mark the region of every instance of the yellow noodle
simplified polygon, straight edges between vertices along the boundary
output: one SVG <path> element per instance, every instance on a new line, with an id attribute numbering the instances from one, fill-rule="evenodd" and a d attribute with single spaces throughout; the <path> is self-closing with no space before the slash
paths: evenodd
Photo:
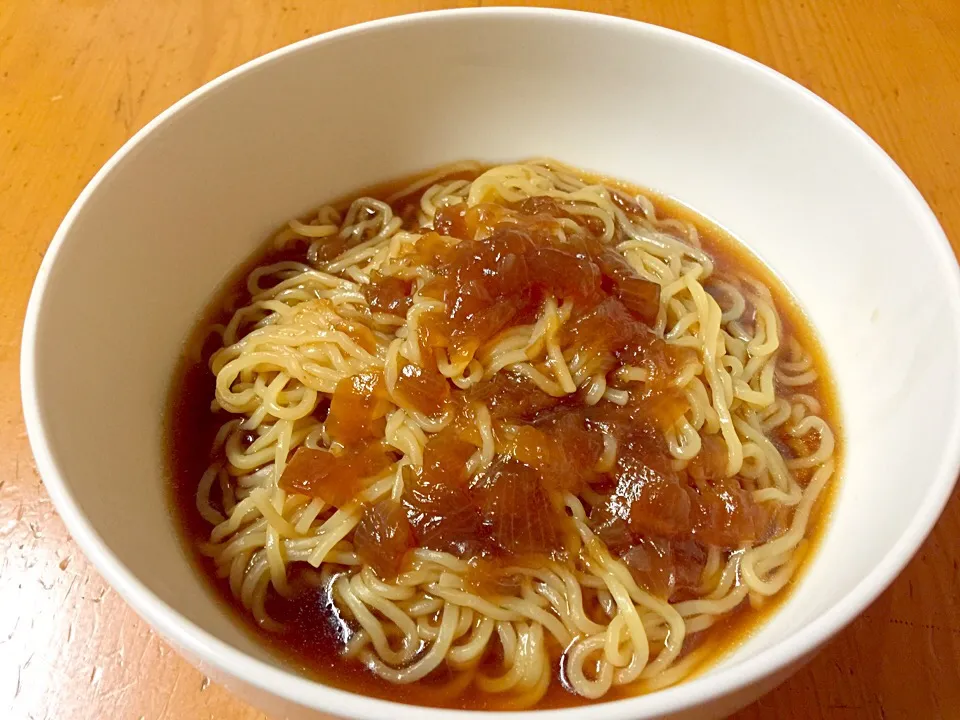
<path id="1" fill-rule="evenodd" d="M 327 205 L 305 222 L 294 220 L 274 238 L 274 246 L 304 245 L 307 263 L 286 261 L 256 267 L 246 279 L 247 301 L 224 325 L 210 328 L 208 337 L 223 343 L 209 360 L 216 382 L 212 410 L 228 414 L 214 440 L 210 467 L 197 481 L 196 508 L 212 530 L 201 548 L 257 622 L 270 630 L 279 627 L 265 610 L 268 591 L 291 596 L 290 567 L 317 567 L 339 612 L 353 630 L 343 652 L 391 683 L 415 683 L 446 663 L 454 675 L 438 692 L 450 698 L 470 687 L 502 697 L 502 707 L 529 707 L 544 695 L 558 663 L 554 646 L 564 648 L 563 679 L 574 692 L 595 700 L 621 684 L 648 691 L 679 682 L 704 661 L 705 648 L 681 655 L 686 637 L 706 630 L 747 598 L 754 604 L 779 591 L 794 577 L 803 554 L 812 508 L 835 469 L 836 440 L 815 397 L 805 393 L 777 396 L 778 387 L 804 387 L 819 379 L 812 355 L 793 336 L 785 336 L 769 288 L 747 276 L 718 275 L 692 224 L 658 217 L 653 202 L 641 195 L 632 198 L 643 215 L 628 214 L 613 200 L 627 191 L 581 180 L 577 172 L 549 159 L 490 168 L 462 163 L 414 181 L 392 198 L 420 197 L 407 226 L 386 201 L 358 197 L 342 212 Z M 487 597 L 472 591 L 467 579 L 472 567 L 461 557 L 420 548 L 410 552 L 402 574 L 388 583 L 361 560 L 352 535 L 367 503 L 405 496 L 404 468 L 419 469 L 427 441 L 454 421 L 452 411 L 433 418 L 398 405 L 394 389 L 403 363 L 422 364 L 419 331 L 422 314 L 447 309 L 443 302 L 419 294 L 434 272 L 411 261 L 411 252 L 440 209 L 453 203 L 518 202 L 533 196 L 553 197 L 569 213 L 554 226 L 559 243 L 589 220 L 638 275 L 660 285 L 661 302 L 653 331 L 672 345 L 688 348 L 696 357 L 679 369 L 674 381 L 690 408 L 664 435 L 678 471 L 699 455 L 705 436 L 720 435 L 727 449 L 726 476 L 759 501 L 792 508 L 789 530 L 778 537 L 733 551 L 709 547 L 697 597 L 673 604 L 648 593 L 591 530 L 586 507 L 604 499 L 594 487 L 563 498 L 573 526 L 569 557 L 540 568 L 511 568 L 522 581 L 516 593 Z M 576 304 L 549 296 L 535 321 L 509 329 L 475 351 L 434 350 L 438 371 L 463 390 L 499 373 L 519 374 L 555 398 L 581 392 L 584 404 L 627 403 L 653 381 L 648 367 L 617 365 L 614 357 L 560 342 Z M 344 377 L 370 370 L 382 371 L 392 404 L 383 438 L 402 458 L 374 479 L 348 505 L 335 510 L 319 499 L 285 493 L 277 484 L 292 454 L 299 446 L 337 451 L 316 413 Z M 412 281 L 412 302 L 404 317 L 372 312 L 362 291 L 377 273 Z M 485 403 L 469 407 L 481 442 L 467 468 L 472 477 L 494 462 L 499 432 Z M 775 431 L 800 439 L 814 433 L 819 445 L 806 456 L 785 459 L 769 435 Z M 621 450 L 614 436 L 605 432 L 597 473 L 614 471 Z M 328 243 L 344 240 L 350 248 L 328 263 L 318 260 Z M 361 345 L 346 327 L 363 324 L 373 333 L 374 347 Z M 476 180 L 449 179 L 453 172 L 475 172 Z M 489 657 L 501 657 L 498 669 L 480 663 Z M 812 478 L 803 486 L 793 472 Z"/>

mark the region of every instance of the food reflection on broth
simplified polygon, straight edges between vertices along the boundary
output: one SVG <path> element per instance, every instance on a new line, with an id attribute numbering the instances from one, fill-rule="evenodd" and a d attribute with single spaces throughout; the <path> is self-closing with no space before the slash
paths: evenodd
<path id="1" fill-rule="evenodd" d="M 789 298 L 763 268 L 676 211 L 669 215 L 646 194 L 548 160 L 484 168 L 471 162 L 444 168 L 394 191 L 373 192 L 290 223 L 198 332 L 193 349 L 203 358 L 185 361 L 169 412 L 175 486 L 183 519 L 208 571 L 263 631 L 298 664 L 332 685 L 396 700 L 452 707 L 519 708 L 562 705 L 647 692 L 678 682 L 715 655 L 732 628 L 785 592 L 806 553 L 825 489 L 838 468 L 838 437 L 829 384 L 815 342 Z"/>

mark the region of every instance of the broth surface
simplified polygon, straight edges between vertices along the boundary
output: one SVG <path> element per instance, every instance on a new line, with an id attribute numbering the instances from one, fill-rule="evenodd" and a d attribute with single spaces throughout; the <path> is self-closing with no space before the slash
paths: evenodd
<path id="1" fill-rule="evenodd" d="M 295 600 L 286 600 L 274 592 L 267 593 L 266 610 L 286 627 L 280 632 L 263 630 L 236 600 L 225 579 L 217 578 L 213 562 L 197 550 L 209 537 L 211 526 L 199 514 L 195 500 L 198 481 L 211 461 L 210 449 L 225 417 L 209 412 L 216 379 L 207 366 L 208 326 L 226 322 L 244 294 L 244 279 L 255 266 L 303 258 L 303 247 L 275 250 L 268 247 L 256 254 L 216 296 L 189 339 L 170 394 L 167 424 L 174 513 L 192 558 L 218 598 L 235 612 L 237 622 L 273 651 L 283 663 L 321 682 L 361 694 L 415 704 L 468 709 L 510 709 L 511 698 L 458 686 L 445 664 L 422 680 L 401 686 L 377 677 L 358 662 L 340 657 L 349 630 L 333 610 L 331 594 L 294 568 L 290 579 L 298 594 Z M 703 248 L 715 262 L 715 272 L 704 284 L 710 292 L 712 279 L 746 274 L 761 281 L 771 292 L 783 329 L 782 347 L 793 337 L 812 357 L 819 379 L 802 390 L 822 405 L 821 413 L 838 439 L 834 457 L 842 457 L 842 429 L 829 370 L 814 331 L 778 278 L 729 234 L 672 199 L 604 178 L 602 183 L 621 190 L 626 198 L 640 193 L 653 201 L 657 215 L 695 225 Z M 836 473 L 816 502 L 799 555 L 799 567 L 786 587 L 755 608 L 746 600 L 707 630 L 688 636 L 682 654 L 697 651 L 702 658 L 693 672 L 699 672 L 743 642 L 787 598 L 792 587 L 802 579 L 804 569 L 826 523 L 837 481 Z M 491 276 L 481 265 L 476 276 L 448 275 L 433 290 L 462 313 L 438 318 L 431 332 L 452 351 L 484 342 L 502 329 L 495 324 L 484 327 L 486 304 L 464 293 L 465 283 Z M 482 560 L 473 580 L 480 588 L 502 581 L 498 570 L 517 559 L 563 552 L 562 531 L 543 541 L 543 527 L 537 526 L 536 540 L 513 533 L 509 538 L 459 537 L 457 541 L 478 543 L 463 551 Z M 526 413 L 535 420 L 554 412 L 554 425 L 542 425 L 551 433 L 567 411 L 596 424 L 606 422 L 601 413 L 559 403 L 538 407 L 529 388 L 524 388 L 522 406 L 506 408 L 501 416 L 513 422 Z M 336 411 L 347 406 L 349 389 L 338 386 L 328 418 L 337 414 L 336 432 L 350 443 L 363 440 L 373 417 Z M 385 279 L 363 290 L 371 306 L 380 312 L 404 314 L 410 289 Z M 417 373 L 397 384 L 411 405 L 427 415 L 438 411 L 438 389 Z M 484 287 L 483 298 L 498 293 L 516 315 L 541 302 L 541 296 L 515 293 L 519 279 L 502 288 Z M 569 691 L 562 682 L 552 682 L 535 708 L 567 707 L 592 702 Z M 542 434 L 513 440 L 513 452 L 536 466 L 550 451 Z M 555 283 L 568 285 L 578 277 L 566 258 L 554 258 L 536 274 L 540 284 L 545 271 L 556 271 Z M 462 231 L 456 224 L 491 222 L 444 209 L 438 217 L 452 235 Z M 398 565 L 372 542 L 371 563 L 387 576 L 400 570 Z M 384 199 L 411 182 L 407 179 L 352 194 Z M 684 557 L 679 538 L 671 547 L 670 578 L 682 577 Z M 796 439 L 775 436 L 771 438 L 786 459 L 797 456 Z M 494 385 L 483 389 L 496 420 L 498 401 L 504 407 L 504 397 Z M 637 694 L 636 688 L 615 686 L 601 698 L 603 702 Z M 393 211 L 402 218 L 419 196 L 414 193 L 393 203 Z M 435 445 L 448 469 L 455 437 Z M 696 528 L 693 532 L 712 532 L 712 542 L 724 542 L 725 525 Z M 441 266 L 465 267 L 448 249 L 440 248 Z M 632 420 L 602 401 L 611 422 L 623 424 Z M 582 435 L 561 437 L 561 447 L 582 447 L 586 439 Z M 478 392 L 452 390 L 450 401 L 467 403 Z M 540 468 L 546 478 L 571 462 L 565 454 L 554 468 Z M 330 493 L 332 488 L 314 488 L 315 466 L 309 474 L 307 492 Z M 528 265 L 541 258 L 535 246 L 523 248 Z M 639 318 L 645 313 L 641 287 L 638 304 L 630 310 Z M 296 483 L 293 461 L 281 483 Z M 669 526 L 662 531 L 678 539 L 684 530 Z M 668 373 L 671 358 L 662 354 L 659 368 Z M 346 470 L 338 464 L 334 476 L 343 482 Z M 649 570 L 643 579 L 654 586 L 658 579 Z M 651 466 L 656 458 L 641 454 L 639 460 Z M 518 470 L 510 464 L 502 469 L 513 478 Z M 501 658 L 489 656 L 483 660 L 495 666 Z M 590 326 L 582 325 L 579 336 L 589 336 Z M 675 581 L 666 592 L 684 591 Z M 777 384 L 777 395 L 793 392 Z M 362 343 L 362 332 L 348 330 Z M 506 248 L 497 259 L 515 251 Z M 473 172 L 461 176 L 472 181 Z"/>

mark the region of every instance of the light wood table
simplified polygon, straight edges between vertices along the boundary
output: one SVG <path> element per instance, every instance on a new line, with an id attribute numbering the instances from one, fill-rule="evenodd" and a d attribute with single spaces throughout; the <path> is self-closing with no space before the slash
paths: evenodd
<path id="1" fill-rule="evenodd" d="M 113 593 L 77 550 L 54 511 L 38 477 L 24 433 L 18 389 L 19 340 L 28 292 L 45 249 L 67 208 L 98 168 L 131 134 L 173 101 L 232 67 L 282 45 L 333 28 L 386 15 L 450 6 L 456 3 L 397 0 L 1 0 L 0 5 L 0 493 L 0 717 L 20 720 L 142 720 L 259 719 L 264 717 L 206 679 L 173 652 Z M 960 192 L 957 185 L 960 143 L 960 3 L 955 0 L 757 0 L 597 0 L 556 4 L 643 19 L 712 40 L 770 65 L 817 92 L 853 118 L 891 154 L 927 197 L 957 248 L 960 241 Z M 960 718 L 960 574 L 956 552 L 960 538 L 960 504 L 955 499 L 916 559 L 880 600 L 791 681 L 736 717 L 741 718 Z"/>

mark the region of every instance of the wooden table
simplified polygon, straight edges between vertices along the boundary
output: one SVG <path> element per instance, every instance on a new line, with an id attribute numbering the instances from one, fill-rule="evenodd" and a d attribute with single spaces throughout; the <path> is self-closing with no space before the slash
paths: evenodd
<path id="1" fill-rule="evenodd" d="M 141 720 L 259 719 L 264 717 L 210 682 L 174 653 L 109 589 L 76 548 L 53 509 L 36 472 L 25 436 L 18 391 L 19 340 L 28 292 L 45 249 L 69 205 L 101 164 L 136 130 L 173 101 L 234 66 L 292 41 L 348 24 L 397 13 L 459 5 L 486 4 L 395 0 L 3 0 L 0 4 L 0 358 L 0 680 L 0 718 L 40 720 Z M 558 5 L 627 16 L 675 28 L 725 45 L 778 69 L 826 98 L 866 129 L 909 174 L 936 211 L 956 249 L 960 246 L 960 201 L 955 163 L 960 163 L 960 3 L 955 0 L 793 0 L 749 2 L 745 0 L 582 0 Z M 919 555 L 882 598 L 791 681 L 736 717 L 740 718 L 960 718 L 960 571 L 954 550 L 960 537 L 960 503 L 955 498 Z"/>

